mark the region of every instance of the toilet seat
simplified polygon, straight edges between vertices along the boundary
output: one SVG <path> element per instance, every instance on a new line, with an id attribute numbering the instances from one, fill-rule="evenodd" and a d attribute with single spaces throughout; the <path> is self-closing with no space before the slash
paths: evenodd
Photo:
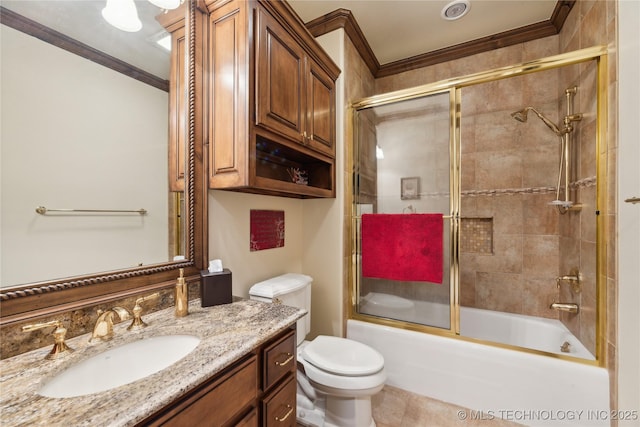
<path id="1" fill-rule="evenodd" d="M 309 380 L 313 387 L 322 392 L 338 396 L 348 397 L 369 396 L 374 394 L 382 388 L 386 380 L 386 373 L 383 369 L 372 375 L 362 376 L 344 376 L 333 374 L 318 368 L 308 362 L 303 358 L 299 357 L 298 361 L 302 364 L 304 373 Z"/>
<path id="2" fill-rule="evenodd" d="M 314 387 L 323 392 L 338 396 L 352 397 L 361 395 L 366 396 L 374 394 L 381 389 L 386 380 L 386 373 L 384 369 L 384 359 L 377 351 L 361 343 L 344 338 L 320 335 L 310 342 L 305 341 L 298 348 L 298 362 L 302 364 L 304 372 Z"/>
<path id="3" fill-rule="evenodd" d="M 351 376 L 363 376 L 372 375 L 382 370 L 384 366 L 384 359 L 378 352 L 370 347 L 356 341 L 338 337 L 320 335 L 302 348 L 302 358 L 317 368 L 334 375 Z"/>

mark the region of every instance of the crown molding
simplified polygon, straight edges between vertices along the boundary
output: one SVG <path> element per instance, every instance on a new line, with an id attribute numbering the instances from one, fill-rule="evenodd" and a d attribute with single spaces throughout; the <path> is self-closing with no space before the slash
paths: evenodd
<path id="1" fill-rule="evenodd" d="M 125 62 L 117 58 L 103 52 L 32 20 L 10 10 L 0 6 L 0 23 L 62 49 L 123 74 L 161 90 L 167 92 L 169 91 L 169 81 Z"/>
<path id="2" fill-rule="evenodd" d="M 392 75 L 469 56 L 475 54 L 530 41 L 558 34 L 562 28 L 569 13 L 577 0 L 559 0 L 549 20 L 544 21 L 456 45 L 381 65 L 377 59 L 358 24 L 350 10 L 346 9 L 338 9 L 306 23 L 306 27 L 314 37 L 342 28 L 351 40 L 374 77 L 378 78 Z"/>

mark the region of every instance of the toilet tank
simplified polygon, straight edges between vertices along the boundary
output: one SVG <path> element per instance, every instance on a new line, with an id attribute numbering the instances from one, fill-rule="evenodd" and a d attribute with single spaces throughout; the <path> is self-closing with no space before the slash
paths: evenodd
<path id="1" fill-rule="evenodd" d="M 309 276 L 302 274 L 289 273 L 254 284 L 249 291 L 250 299 L 270 303 L 281 303 L 290 306 L 306 309 L 308 313 L 297 321 L 297 340 L 299 345 L 304 340 L 310 329 L 311 291 L 311 284 L 313 279 Z"/>

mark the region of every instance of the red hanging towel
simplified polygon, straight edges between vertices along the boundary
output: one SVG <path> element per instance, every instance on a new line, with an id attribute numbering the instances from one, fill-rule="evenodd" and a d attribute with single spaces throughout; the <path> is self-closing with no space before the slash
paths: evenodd
<path id="1" fill-rule="evenodd" d="M 388 279 L 402 281 L 423 281 L 441 284 L 443 279 L 443 214 L 363 214 L 361 220 L 362 262 L 362 277 Z"/>

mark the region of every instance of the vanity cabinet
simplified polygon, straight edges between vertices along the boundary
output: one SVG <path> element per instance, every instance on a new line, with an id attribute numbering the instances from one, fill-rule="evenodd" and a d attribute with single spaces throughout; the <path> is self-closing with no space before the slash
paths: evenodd
<path id="1" fill-rule="evenodd" d="M 159 426 L 172 427 L 195 426 L 240 426 L 247 427 L 296 426 L 296 361 L 295 354 L 296 342 L 294 329 L 287 329 L 222 371 L 187 393 L 142 422 L 137 426 Z"/>
<path id="2" fill-rule="evenodd" d="M 281 1 L 218 0 L 207 3 L 210 14 L 208 49 L 210 58 L 209 123 L 209 188 L 296 197 L 335 197 L 335 81 L 340 71 L 307 31 L 304 25 L 286 3 Z"/>

